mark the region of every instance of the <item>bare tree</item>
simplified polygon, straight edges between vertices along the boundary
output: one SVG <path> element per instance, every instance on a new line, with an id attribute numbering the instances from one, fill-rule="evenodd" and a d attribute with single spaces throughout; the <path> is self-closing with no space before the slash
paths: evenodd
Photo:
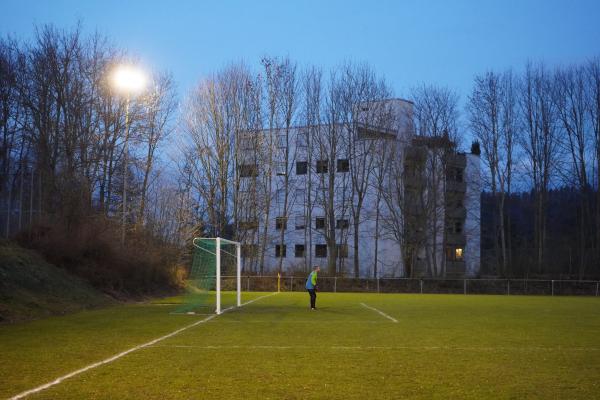
<path id="1" fill-rule="evenodd" d="M 489 72 L 482 76 L 476 76 L 473 91 L 467 106 L 471 128 L 483 149 L 484 160 L 489 170 L 489 183 L 493 198 L 497 200 L 494 222 L 494 233 L 499 236 L 500 248 L 498 250 L 498 240 L 494 240 L 496 259 L 496 263 L 501 265 L 501 274 L 507 274 L 509 263 L 505 214 L 507 193 L 510 194 L 512 171 L 513 148 L 515 139 L 517 119 L 513 77 L 510 71 L 503 74 Z"/>
<path id="2" fill-rule="evenodd" d="M 144 163 L 143 168 L 138 219 L 138 223 L 143 223 L 145 216 L 148 188 L 150 184 L 149 180 L 155 163 L 155 154 L 159 145 L 169 136 L 173 129 L 172 120 L 177 107 L 176 95 L 174 85 L 170 74 L 160 74 L 154 78 L 151 87 L 142 100 L 146 108 L 144 121 L 144 125 L 141 131 L 140 140 L 146 147 Z"/>
<path id="3" fill-rule="evenodd" d="M 535 262 L 539 273 L 543 273 L 544 263 L 544 253 L 546 242 L 546 218 L 547 196 L 557 161 L 558 142 L 557 131 L 557 114 L 556 107 L 552 99 L 552 81 L 545 67 L 541 65 L 536 67 L 528 65 L 519 90 L 519 104 L 524 126 L 524 132 L 521 138 L 521 145 L 525 154 L 525 167 L 532 181 L 535 198 L 534 235 L 534 247 L 536 251 Z"/>
<path id="4" fill-rule="evenodd" d="M 303 185 L 305 193 L 304 210 L 304 224 L 309 228 L 304 230 L 305 234 L 305 248 L 309 248 L 305 253 L 305 265 L 309 267 L 313 265 L 312 254 L 314 230 L 313 229 L 313 218 L 316 199 L 314 191 L 316 186 L 314 185 L 313 176 L 316 171 L 312 168 L 316 154 L 313 154 L 314 138 L 319 135 L 322 118 L 321 114 L 323 85 L 322 80 L 322 72 L 318 69 L 314 67 L 305 72 L 302 80 L 303 92 L 303 98 L 302 117 L 305 124 L 305 128 L 297 137 L 297 149 L 304 148 L 304 160 L 307 164 L 307 177 Z M 300 187 L 300 181 L 297 186 Z"/>
<path id="5" fill-rule="evenodd" d="M 318 212 L 321 216 L 315 216 L 315 232 L 325 240 L 327 251 L 327 270 L 331 277 L 343 272 L 342 265 L 338 266 L 338 233 L 336 229 L 336 219 L 345 219 L 350 199 L 350 180 L 346 174 L 337 175 L 337 160 L 342 158 L 347 159 L 347 149 L 345 145 L 344 118 L 344 89 L 342 81 L 335 70 L 331 75 L 325 94 L 322 98 L 322 124 L 312 130 L 310 139 L 313 164 L 310 167 L 315 178 L 313 189 L 313 213 Z M 317 217 L 320 221 L 321 226 L 317 226 Z"/>
<path id="6" fill-rule="evenodd" d="M 588 116 L 589 100 L 588 88 L 584 66 L 572 66 L 556 70 L 554 81 L 553 99 L 556 107 L 557 116 L 566 135 L 563 145 L 570 155 L 575 184 L 578 189 L 579 205 L 579 278 L 583 278 L 586 266 L 589 261 L 585 250 L 590 247 L 594 232 L 594 226 L 589 224 L 590 218 L 592 213 L 590 201 L 590 183 L 588 177 L 588 166 L 590 139 L 590 126 Z"/>
<path id="7" fill-rule="evenodd" d="M 590 115 L 592 130 L 593 152 L 593 158 L 595 162 L 596 181 L 595 184 L 596 190 L 600 190 L 600 99 L 600 58 L 596 57 L 587 64 L 587 76 L 589 113 Z M 594 247 L 595 258 L 594 263 L 597 267 L 600 261 L 600 195 L 596 194 L 595 233 Z"/>
<path id="8" fill-rule="evenodd" d="M 432 276 L 445 276 L 445 261 L 443 257 L 445 245 L 444 222 L 445 216 L 444 199 L 446 176 L 446 161 L 448 154 L 453 152 L 458 143 L 459 138 L 457 125 L 458 115 L 458 96 L 452 90 L 442 87 L 424 85 L 413 90 L 412 95 L 414 102 L 414 121 L 417 135 L 428 137 L 419 144 L 427 154 L 419 157 L 425 163 L 423 169 L 417 168 L 417 173 L 423 173 L 427 187 L 422 187 L 417 197 L 422 204 L 424 212 L 425 224 L 423 228 L 427 233 L 427 239 L 425 243 L 425 257 L 427 264 L 427 275 Z"/>
<path id="9" fill-rule="evenodd" d="M 298 81 L 296 75 L 297 66 L 288 59 L 279 60 L 275 58 L 263 58 L 263 64 L 267 81 L 266 85 L 268 89 L 267 108 L 268 122 L 272 137 L 275 141 L 273 148 L 272 162 L 274 167 L 275 190 L 278 215 L 276 224 L 278 229 L 278 241 L 280 248 L 278 263 L 278 271 L 282 272 L 286 228 L 289 221 L 289 214 L 295 198 L 292 194 L 296 183 L 290 178 L 295 164 L 295 147 L 292 142 L 291 130 L 295 121 L 295 116 L 298 105 Z"/>
<path id="10" fill-rule="evenodd" d="M 352 217 L 353 239 L 353 251 L 354 277 L 360 277 L 360 241 L 365 233 L 361 230 L 365 217 L 363 213 L 365 202 L 371 192 L 370 182 L 373 176 L 377 141 L 382 139 L 382 136 L 390 135 L 392 131 L 390 112 L 385 101 L 391 97 L 389 89 L 383 80 L 376 77 L 374 72 L 366 65 L 357 65 L 347 64 L 341 69 L 340 85 L 342 92 L 342 123 L 345 132 L 344 139 L 344 146 L 347 150 L 348 170 L 350 178 L 352 198 L 348 205 Z"/>

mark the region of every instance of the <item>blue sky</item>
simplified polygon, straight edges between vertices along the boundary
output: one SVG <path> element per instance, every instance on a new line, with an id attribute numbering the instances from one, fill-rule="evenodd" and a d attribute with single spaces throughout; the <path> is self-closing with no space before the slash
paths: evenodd
<path id="1" fill-rule="evenodd" d="M 521 68 L 529 60 L 546 62 L 552 65 L 581 61 L 600 54 L 600 0 L 544 1 L 487 0 L 475 1 L 233 1 L 144 1 L 0 0 L 0 34 L 12 34 L 23 39 L 32 38 L 35 24 L 51 23 L 62 28 L 71 28 L 81 19 L 87 32 L 97 30 L 107 35 L 119 46 L 127 49 L 152 68 L 172 71 L 183 95 L 202 76 L 243 58 L 249 65 L 257 65 L 262 55 L 289 56 L 301 65 L 314 64 L 327 69 L 345 60 L 366 61 L 386 77 L 398 96 L 404 96 L 410 87 L 425 82 L 445 85 L 456 90 L 464 100 L 470 91 L 473 76 L 489 69 Z"/>

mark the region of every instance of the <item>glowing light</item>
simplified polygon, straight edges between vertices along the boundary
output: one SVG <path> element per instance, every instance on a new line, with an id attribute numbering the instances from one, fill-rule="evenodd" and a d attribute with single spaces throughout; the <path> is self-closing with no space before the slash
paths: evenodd
<path id="1" fill-rule="evenodd" d="M 463 249 L 461 248 L 456 248 L 455 250 L 456 260 L 462 260 L 463 254 Z"/>
<path id="2" fill-rule="evenodd" d="M 120 91 L 130 94 L 138 93 L 143 90 L 146 85 L 146 78 L 144 74 L 141 70 L 130 65 L 121 65 L 115 69 L 112 76 L 112 80 L 115 88 Z"/>

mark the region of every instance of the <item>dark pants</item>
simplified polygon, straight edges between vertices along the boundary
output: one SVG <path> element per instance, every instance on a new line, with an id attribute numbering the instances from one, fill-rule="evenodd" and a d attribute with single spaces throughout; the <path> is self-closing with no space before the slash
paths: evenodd
<path id="1" fill-rule="evenodd" d="M 308 290 L 310 296 L 311 308 L 316 308 L 316 297 L 317 297 L 315 289 L 307 289 L 307 292 Z"/>

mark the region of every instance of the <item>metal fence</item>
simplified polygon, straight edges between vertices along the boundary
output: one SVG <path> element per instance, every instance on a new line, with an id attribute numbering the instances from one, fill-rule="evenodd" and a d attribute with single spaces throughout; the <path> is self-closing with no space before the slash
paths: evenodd
<path id="1" fill-rule="evenodd" d="M 363 279 L 332 277 L 318 277 L 318 287 L 320 292 L 359 292 L 382 293 L 457 294 L 534 295 L 563 296 L 599 296 L 600 281 L 584 280 L 550 280 L 528 279 L 424 279 L 395 278 Z M 278 291 L 278 276 L 242 276 L 242 291 Z M 279 283 L 280 291 L 304 291 L 306 277 L 281 276 Z M 231 290 L 235 288 L 235 277 L 223 277 L 222 285 L 224 290 Z"/>

